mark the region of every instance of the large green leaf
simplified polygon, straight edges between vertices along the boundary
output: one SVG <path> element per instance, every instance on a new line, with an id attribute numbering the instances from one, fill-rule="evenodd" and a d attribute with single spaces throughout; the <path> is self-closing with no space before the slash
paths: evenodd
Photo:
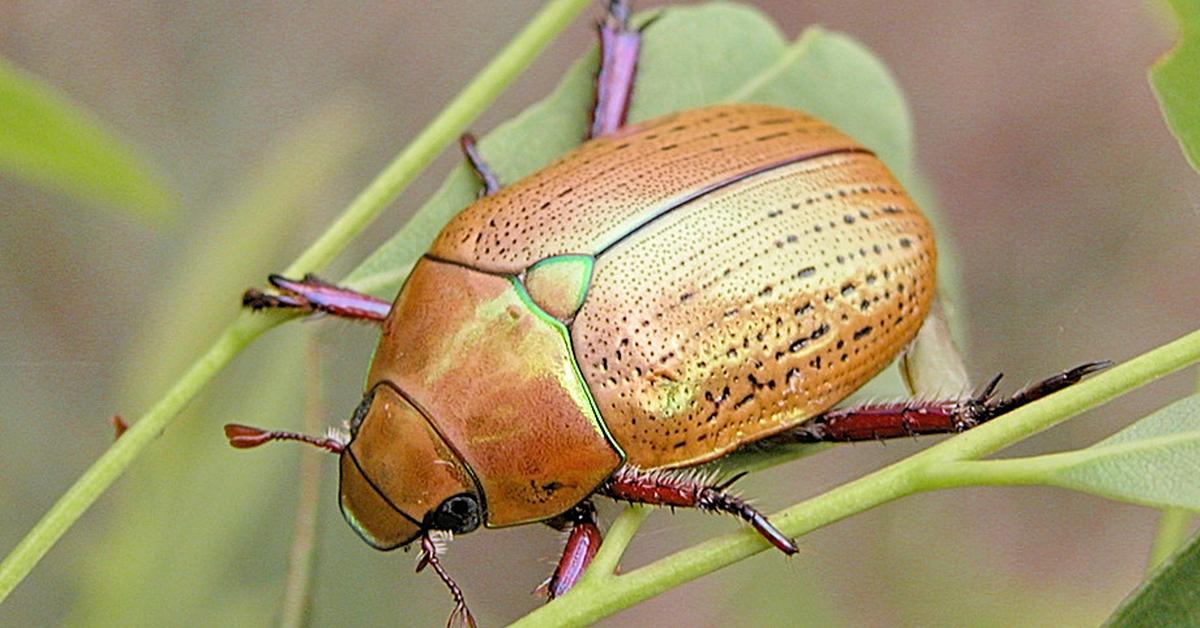
<path id="1" fill-rule="evenodd" d="M 1152 576 L 1141 584 L 1118 608 L 1104 625 L 1119 628 L 1136 627 L 1187 626 L 1200 625 L 1200 536 L 1196 536 L 1186 548 L 1177 554 Z"/>
<path id="2" fill-rule="evenodd" d="M 755 8 L 722 3 L 664 9 L 646 29 L 630 119 L 636 121 L 677 110 L 732 100 L 769 103 L 813 111 L 879 151 L 901 178 L 908 172 L 911 154 L 911 136 L 907 110 L 893 80 L 871 54 L 845 36 L 812 28 L 790 46 L 771 22 Z M 553 94 L 487 135 L 480 143 L 481 151 L 503 179 L 511 182 L 540 168 L 578 144 L 584 135 L 592 93 L 596 54 L 594 50 L 572 67 Z M 473 200 L 478 185 L 467 166 L 459 166 L 405 227 L 348 276 L 349 285 L 380 294 L 393 294 L 415 261 L 428 247 L 444 223 Z M 826 85 L 833 78 L 837 88 Z"/>
<path id="3" fill-rule="evenodd" d="M 174 208 L 173 196 L 132 147 L 93 115 L 36 77 L 0 59 L 0 173 L 91 202 L 132 212 L 145 219 L 160 221 L 168 216 Z"/>
<path id="4" fill-rule="evenodd" d="M 1124 501 L 1160 507 L 1177 507 L 1200 511 L 1200 482 L 1195 481 L 1200 472 L 1200 393 L 1178 401 L 1150 415 L 1108 438 L 1084 450 L 1029 459 L 1040 467 L 1044 482 Z"/>
<path id="5" fill-rule="evenodd" d="M 871 52 L 847 35 L 812 27 L 805 31 L 769 69 L 746 83 L 732 96 L 735 100 L 772 104 L 807 111 L 830 122 L 876 152 L 901 180 L 907 181 L 910 177 L 913 142 L 910 116 L 903 94 L 889 71 Z"/>
<path id="6" fill-rule="evenodd" d="M 1169 126 L 1181 145 L 1185 154 L 1194 169 L 1200 170 L 1200 0 L 1170 0 L 1180 26 L 1179 40 L 1175 47 L 1151 67 L 1149 77 Z"/>

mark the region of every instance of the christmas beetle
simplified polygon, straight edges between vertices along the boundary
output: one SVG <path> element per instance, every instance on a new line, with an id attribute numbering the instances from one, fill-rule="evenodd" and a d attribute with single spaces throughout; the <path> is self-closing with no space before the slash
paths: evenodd
<path id="1" fill-rule="evenodd" d="M 391 303 L 316 280 L 270 277 L 276 292 L 248 291 L 243 302 L 251 308 L 291 308 L 377 323 L 383 329 L 363 398 L 344 436 L 315 437 L 236 425 L 225 426 L 232 445 L 247 448 L 275 440 L 302 440 L 340 455 L 340 506 L 347 522 L 369 544 L 383 551 L 421 541 L 421 567 L 432 566 L 456 597 L 455 617 L 472 622 L 461 592 L 441 567 L 431 534 L 541 522 L 570 532 L 564 554 L 546 589 L 553 598 L 575 583 L 601 542 L 591 499 L 596 495 L 645 504 L 698 508 L 738 516 L 785 554 L 796 545 L 764 516 L 722 484 L 677 471 L 712 461 L 749 444 L 849 441 L 962 431 L 1077 381 L 1106 363 L 1088 363 L 1003 398 L 994 395 L 995 381 L 980 395 L 959 399 L 908 401 L 831 409 L 896 358 L 917 334 L 934 299 L 936 250 L 929 222 L 875 154 L 829 125 L 801 112 L 747 104 L 712 106 L 624 126 L 641 36 L 628 26 L 628 4 L 616 0 L 600 29 L 602 53 L 590 139 L 549 167 L 503 189 L 466 136 L 462 146 L 484 186 L 482 196 L 449 222 Z"/>

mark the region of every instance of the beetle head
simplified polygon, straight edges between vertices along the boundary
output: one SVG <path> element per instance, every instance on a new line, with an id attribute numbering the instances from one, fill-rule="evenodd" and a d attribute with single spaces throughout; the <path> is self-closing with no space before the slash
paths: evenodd
<path id="1" fill-rule="evenodd" d="M 351 442 L 341 451 L 340 506 L 345 519 L 367 543 L 379 549 L 391 549 L 407 544 L 428 530 L 444 530 L 456 533 L 470 532 L 479 526 L 484 516 L 483 503 L 475 483 L 466 467 L 430 424 L 422 412 L 395 387 L 388 382 L 381 382 L 367 392 L 351 423 Z"/>

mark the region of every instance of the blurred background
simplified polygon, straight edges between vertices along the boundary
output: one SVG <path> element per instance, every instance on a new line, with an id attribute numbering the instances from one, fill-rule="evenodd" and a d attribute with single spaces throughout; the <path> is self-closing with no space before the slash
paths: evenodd
<path id="1" fill-rule="evenodd" d="M 132 140 L 179 194 L 180 213 L 171 225 L 158 226 L 0 178 L 0 370 L 0 552 L 7 552 L 112 440 L 109 416 L 141 414 L 236 314 L 239 293 L 288 263 L 539 7 L 540 2 L 362 2 L 349 11 L 341 2 L 92 2 L 7 0 L 0 4 L 0 56 L 44 78 Z M 765 0 L 756 3 L 790 38 L 814 22 L 849 33 L 873 50 L 895 73 L 913 112 L 918 162 L 936 197 L 963 283 L 955 309 L 973 378 L 1006 372 L 1009 387 L 1093 358 L 1125 359 L 1191 331 L 1200 319 L 1200 183 L 1163 123 L 1144 73 L 1175 37 L 1166 9 L 1151 1 L 872 2 Z M 2 625 L 264 625 L 277 619 L 298 496 L 299 448 L 282 446 L 248 454 L 227 448 L 218 426 L 227 421 L 299 427 L 308 389 L 320 388 L 321 415 L 338 424 L 355 407 L 376 333 L 368 327 L 327 321 L 275 329 L 238 358 L 51 552 L 0 609 Z M 608 625 L 1089 625 L 1101 621 L 1142 577 L 1158 513 L 1058 489 L 962 489 L 908 498 L 805 536 L 795 559 L 765 553 L 611 618 Z M 345 526 L 336 510 L 336 471 L 328 459 L 320 486 L 313 625 L 441 625 L 452 604 L 436 577 L 412 575 L 413 556 L 372 551 Z M 468 535 L 455 541 L 446 562 L 484 626 L 513 620 L 540 603 L 529 592 L 550 572 L 561 538 L 541 525 Z M 745 479 L 741 489 L 770 512 L 924 448 L 936 439 L 843 447 Z M 1164 380 L 1009 450 L 1020 455 L 1082 447 L 1192 390 L 1196 377 L 1185 373 Z M 597 8 L 573 25 L 473 127 L 484 132 L 541 97 L 591 44 Z M 736 526 L 732 521 L 692 513 L 654 514 L 625 557 L 629 568 Z M 459 157 L 449 150 L 325 275 L 338 278 L 386 239 L 432 191 Z"/>

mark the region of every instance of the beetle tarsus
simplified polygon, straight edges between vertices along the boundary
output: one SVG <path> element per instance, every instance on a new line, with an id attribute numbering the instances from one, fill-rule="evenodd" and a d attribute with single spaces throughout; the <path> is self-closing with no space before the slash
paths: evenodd
<path id="1" fill-rule="evenodd" d="M 570 531 L 561 557 L 551 577 L 538 587 L 537 592 L 545 594 L 548 599 L 552 600 L 566 593 L 577 583 L 594 557 L 602 541 L 600 530 L 596 522 L 594 505 L 589 501 L 584 501 L 565 513 L 547 521 L 547 525 L 559 530 Z"/>
<path id="2" fill-rule="evenodd" d="M 995 408 L 996 416 L 1000 415 L 1077 383 L 1089 375 L 1094 374 L 1114 366 L 1114 361 L 1102 360 L 1086 363 L 1030 385 L 996 404 Z"/>
<path id="3" fill-rule="evenodd" d="M 965 399 L 899 402 L 871 404 L 830 411 L 769 439 L 773 443 L 796 443 L 843 442 L 886 439 L 899 437 L 962 432 L 1003 415 L 1020 407 L 1075 384 L 1087 376 L 1113 366 L 1112 361 L 1097 361 L 1084 364 L 1030 385 L 1009 396 L 996 396 L 996 390 L 1001 377 L 997 375 L 977 394 Z"/>
<path id="4" fill-rule="evenodd" d="M 268 294 L 253 288 L 246 291 L 242 300 L 243 306 L 256 311 L 267 309 L 295 309 L 309 313 L 323 313 L 346 319 L 379 323 L 386 319 L 391 306 L 389 302 L 326 282 L 310 274 L 299 280 L 293 280 L 273 273 L 269 278 L 270 283 L 279 290 L 280 294 Z"/>
<path id="5" fill-rule="evenodd" d="M 441 564 L 438 555 L 437 545 L 428 533 L 421 536 L 421 552 L 416 569 L 418 573 L 422 571 L 427 567 L 431 567 L 449 590 L 455 602 L 455 606 L 447 620 L 447 628 L 458 625 L 464 625 L 470 628 L 476 628 L 476 621 L 465 601 L 465 597 L 461 589 Z"/>
<path id="6" fill-rule="evenodd" d="M 595 82 L 595 100 L 588 138 L 594 138 L 609 134 L 624 126 L 632 95 L 641 41 L 641 33 L 629 25 L 630 8 L 628 0 L 611 0 L 608 4 L 608 16 L 599 24 L 600 47 L 600 63 Z"/>
<path id="7" fill-rule="evenodd" d="M 476 138 L 471 133 L 464 133 L 459 140 L 460 148 L 476 176 L 484 185 L 478 193 L 477 197 L 489 196 L 499 191 L 502 187 L 498 177 L 483 157 L 478 148 Z"/>
<path id="8" fill-rule="evenodd" d="M 673 507 L 690 507 L 712 512 L 721 512 L 734 515 L 744 520 L 758 533 L 778 549 L 789 555 L 795 554 L 798 550 L 793 541 L 779 530 L 761 513 L 743 499 L 726 491 L 721 485 L 713 485 L 677 474 L 658 471 L 644 471 L 628 465 L 619 468 L 600 489 L 602 493 L 613 498 L 643 504 Z"/>

